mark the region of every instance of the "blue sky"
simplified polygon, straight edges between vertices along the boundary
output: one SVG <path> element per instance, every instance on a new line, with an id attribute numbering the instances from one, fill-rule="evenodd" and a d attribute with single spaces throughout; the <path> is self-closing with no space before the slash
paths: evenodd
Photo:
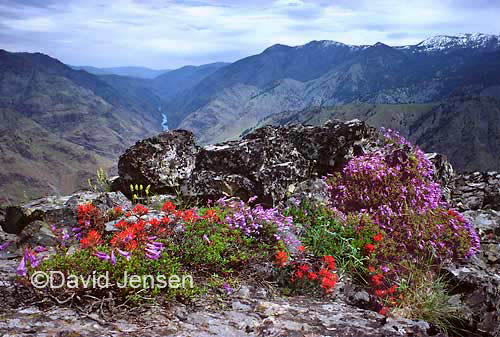
<path id="1" fill-rule="evenodd" d="M 189 64 L 196 65 L 218 61 L 231 62 L 247 56 L 259 53 L 273 44 L 301 45 L 312 40 L 333 40 L 350 44 L 373 44 L 379 41 L 391 45 L 413 44 L 433 35 L 481 32 L 500 35 L 500 0 L 330 0 L 267 0 L 103 0 L 0 0 L 0 48 L 10 51 L 42 52 L 73 65 L 90 65 L 99 67 L 137 65 L 159 69 L 174 68 Z"/>

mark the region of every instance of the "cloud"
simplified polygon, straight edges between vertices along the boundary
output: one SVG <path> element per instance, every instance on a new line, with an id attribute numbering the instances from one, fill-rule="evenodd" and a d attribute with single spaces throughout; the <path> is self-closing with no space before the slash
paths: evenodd
<path id="1" fill-rule="evenodd" d="M 447 0 L 442 1 L 424 0 L 417 2 L 394 0 L 309 0 L 149 0 L 50 0 L 46 1 L 26 0 L 3 0 L 0 4 L 0 47 L 12 51 L 39 51 L 55 57 L 68 64 L 102 66 L 139 65 L 157 68 L 173 68 L 188 64 L 200 64 L 218 61 L 232 61 L 257 53 L 276 43 L 298 45 L 314 40 L 333 40 L 354 44 L 371 44 L 380 41 L 390 45 L 400 45 L 416 43 L 432 35 L 470 32 L 499 33 L 500 23 L 496 18 L 499 6 L 496 0 L 459 1 Z"/>

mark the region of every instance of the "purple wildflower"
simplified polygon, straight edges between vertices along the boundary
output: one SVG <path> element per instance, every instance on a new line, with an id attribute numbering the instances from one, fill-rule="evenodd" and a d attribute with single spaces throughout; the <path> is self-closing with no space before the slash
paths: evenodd
<path id="1" fill-rule="evenodd" d="M 229 287 L 231 286 L 227 283 L 225 283 L 223 284 L 223 288 L 228 296 L 230 294 L 234 291 L 232 287 Z"/>
<path id="2" fill-rule="evenodd" d="M 126 251 L 120 250 L 122 249 L 117 249 L 117 252 L 121 255 L 126 258 L 127 261 L 130 260 L 131 256 L 131 253 Z"/>
<path id="3" fill-rule="evenodd" d="M 4 242 L 4 243 L 0 245 L 0 251 L 1 251 L 7 248 L 11 245 L 12 241 L 8 241 Z"/>
<path id="4" fill-rule="evenodd" d="M 110 256 L 107 254 L 106 253 L 97 251 L 94 255 L 100 259 L 101 260 L 110 260 Z"/>
<path id="5" fill-rule="evenodd" d="M 203 235 L 203 240 L 207 242 L 209 245 L 211 242 L 206 234 Z"/>
<path id="6" fill-rule="evenodd" d="M 114 250 L 111 251 L 110 261 L 112 265 L 115 265 L 116 263 L 116 257 L 114 253 Z"/>
<path id="7" fill-rule="evenodd" d="M 158 259 L 161 255 L 161 253 L 163 250 L 163 245 L 161 242 L 151 241 L 146 245 L 145 252 L 147 253 L 144 255 L 150 259 L 154 259 L 154 260 Z M 155 237 L 149 237 L 152 238 L 157 238 Z"/>
<path id="8" fill-rule="evenodd" d="M 16 273 L 20 276 L 26 276 L 27 274 L 26 264 L 26 260 L 24 256 L 23 257 L 20 262 L 20 263 L 17 268 Z"/>

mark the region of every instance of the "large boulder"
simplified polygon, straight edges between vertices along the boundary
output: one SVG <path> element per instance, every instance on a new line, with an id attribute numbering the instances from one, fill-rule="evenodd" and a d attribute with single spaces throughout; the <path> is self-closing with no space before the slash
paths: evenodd
<path id="1" fill-rule="evenodd" d="M 139 142 L 128 150 L 119 160 L 119 182 L 112 185 L 125 193 L 129 193 L 129 184 L 151 185 L 151 191 L 158 193 L 174 193 L 179 191 L 186 196 L 202 199 L 213 199 L 227 195 L 231 195 L 246 199 L 256 194 L 261 202 L 270 206 L 285 199 L 290 191 L 295 186 L 304 181 L 331 173 L 352 157 L 373 151 L 383 143 L 383 136 L 375 129 L 357 120 L 347 122 L 331 121 L 320 127 L 297 125 L 281 127 L 263 127 L 247 135 L 242 139 L 204 147 L 200 147 L 195 144 L 191 133 L 183 130 L 174 130 Z"/>
<path id="2" fill-rule="evenodd" d="M 193 133 L 183 130 L 173 130 L 138 142 L 121 156 L 118 163 L 118 170 L 120 178 L 112 183 L 112 189 L 119 190 L 130 196 L 131 192 L 129 187 L 131 183 L 136 184 L 151 185 L 157 191 L 172 191 L 181 184 L 183 180 L 190 178 L 195 167 L 196 157 L 200 149 L 195 143 Z"/>

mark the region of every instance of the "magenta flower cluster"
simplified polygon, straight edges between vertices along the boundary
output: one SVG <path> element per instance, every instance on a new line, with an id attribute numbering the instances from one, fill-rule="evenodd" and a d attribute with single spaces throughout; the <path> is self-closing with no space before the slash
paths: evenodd
<path id="1" fill-rule="evenodd" d="M 471 225 L 456 212 L 448 210 L 448 206 L 443 200 L 440 185 L 433 181 L 433 165 L 419 148 L 411 144 L 396 132 L 391 130 L 383 130 L 387 140 L 386 145 L 376 152 L 356 157 L 349 161 L 342 172 L 328 178 L 331 206 L 346 214 L 369 214 L 377 229 L 387 233 L 387 244 L 397 245 L 402 258 L 405 251 L 414 257 L 425 252 L 439 252 L 441 259 L 470 257 L 479 250 L 479 240 L 477 234 Z"/>

